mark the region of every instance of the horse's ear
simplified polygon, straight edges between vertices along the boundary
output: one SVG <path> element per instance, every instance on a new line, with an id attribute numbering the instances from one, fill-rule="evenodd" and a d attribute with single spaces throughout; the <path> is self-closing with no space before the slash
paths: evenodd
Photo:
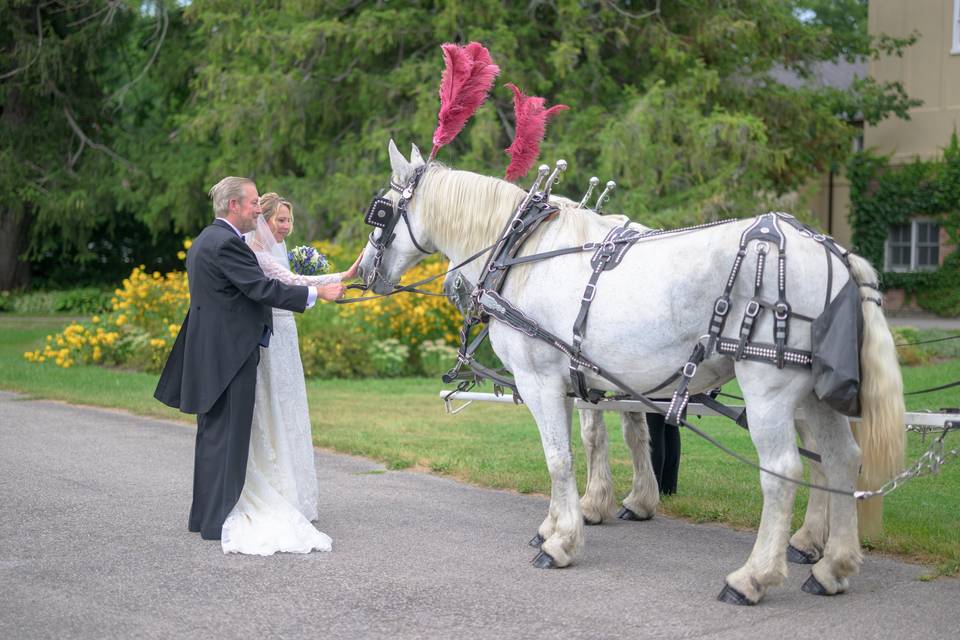
<path id="1" fill-rule="evenodd" d="M 394 141 L 391 139 L 388 146 L 388 151 L 391 164 L 392 174 L 401 182 L 406 181 L 412 172 L 412 168 L 410 163 L 399 151 Z"/>
<path id="2" fill-rule="evenodd" d="M 415 168 L 424 164 L 425 164 L 423 158 L 419 149 L 415 144 L 411 144 L 410 161 L 411 166 Z"/>

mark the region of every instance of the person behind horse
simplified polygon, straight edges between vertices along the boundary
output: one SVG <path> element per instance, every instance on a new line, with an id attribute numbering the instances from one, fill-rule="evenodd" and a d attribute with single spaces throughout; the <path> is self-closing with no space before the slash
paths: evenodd
<path id="1" fill-rule="evenodd" d="M 220 539 L 222 525 L 242 493 L 245 476 L 261 346 L 268 347 L 273 325 L 271 307 L 301 312 L 315 304 L 317 298 L 334 299 L 343 293 L 341 289 L 285 285 L 264 275 L 252 250 L 244 242 L 241 234 L 254 230 L 260 213 L 259 197 L 254 181 L 240 177 L 226 177 L 209 190 L 216 219 L 195 238 L 186 258 L 191 304 L 159 380 L 154 396 L 166 405 L 197 415 L 193 492 L 188 529 L 206 539 Z"/>

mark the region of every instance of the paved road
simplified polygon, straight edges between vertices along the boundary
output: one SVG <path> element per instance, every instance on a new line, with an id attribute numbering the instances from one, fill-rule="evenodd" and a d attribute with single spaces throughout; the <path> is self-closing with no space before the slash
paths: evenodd
<path id="1" fill-rule="evenodd" d="M 927 313 L 921 313 L 914 312 L 905 314 L 887 313 L 887 319 L 890 326 L 899 327 L 910 327 L 918 329 L 929 329 L 960 330 L 960 317 L 946 318 Z"/>
<path id="2" fill-rule="evenodd" d="M 960 581 L 920 582 L 921 568 L 870 555 L 848 594 L 832 598 L 811 596 L 799 591 L 808 569 L 794 565 L 785 586 L 772 591 L 760 606 L 740 609 L 714 601 L 725 574 L 744 560 L 752 544 L 751 534 L 660 517 L 646 523 L 615 523 L 587 529 L 588 549 L 577 566 L 557 571 L 539 571 L 528 565 L 534 551 L 525 545 L 547 508 L 543 498 L 486 490 L 415 472 L 387 472 L 375 462 L 317 452 L 323 527 L 334 539 L 333 553 L 261 557 L 223 556 L 218 545 L 185 531 L 191 481 L 193 429 L 184 425 L 105 411 L 22 399 L 0 391 L 0 638 L 182 638 L 186 637 L 369 638 L 853 638 L 956 637 Z"/>

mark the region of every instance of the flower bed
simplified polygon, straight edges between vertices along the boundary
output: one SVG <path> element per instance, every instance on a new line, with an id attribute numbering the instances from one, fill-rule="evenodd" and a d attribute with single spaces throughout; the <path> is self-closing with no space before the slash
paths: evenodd
<path id="1" fill-rule="evenodd" d="M 437 374 L 453 364 L 461 314 L 445 298 L 412 294 L 401 295 L 348 305 L 322 304 L 298 316 L 298 327 L 305 374 L 312 377 L 350 377 Z M 108 312 L 68 326 L 60 333 L 48 336 L 42 348 L 23 353 L 25 360 L 68 368 L 76 364 L 120 366 L 157 373 L 161 369 L 176 337 L 189 305 L 189 291 L 186 272 L 176 271 L 164 274 L 149 271 L 141 264 L 114 292 Z M 314 243 L 314 247 L 326 256 L 334 271 L 345 268 L 356 254 L 332 243 Z M 445 272 L 446 262 L 433 258 L 411 270 L 402 282 L 413 282 Z M 442 277 L 424 288 L 438 293 L 442 287 Z M 183 249 L 189 249 L 191 242 L 187 239 Z"/>

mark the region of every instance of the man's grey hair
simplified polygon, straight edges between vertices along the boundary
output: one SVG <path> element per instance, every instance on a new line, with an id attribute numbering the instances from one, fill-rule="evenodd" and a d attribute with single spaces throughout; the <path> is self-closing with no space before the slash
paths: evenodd
<path id="1" fill-rule="evenodd" d="M 208 195 L 212 201 L 213 209 L 216 217 L 225 217 L 229 212 L 229 201 L 232 199 L 242 199 L 244 195 L 244 186 L 248 184 L 255 184 L 253 180 L 243 177 L 226 177 L 221 180 L 209 190 Z"/>

